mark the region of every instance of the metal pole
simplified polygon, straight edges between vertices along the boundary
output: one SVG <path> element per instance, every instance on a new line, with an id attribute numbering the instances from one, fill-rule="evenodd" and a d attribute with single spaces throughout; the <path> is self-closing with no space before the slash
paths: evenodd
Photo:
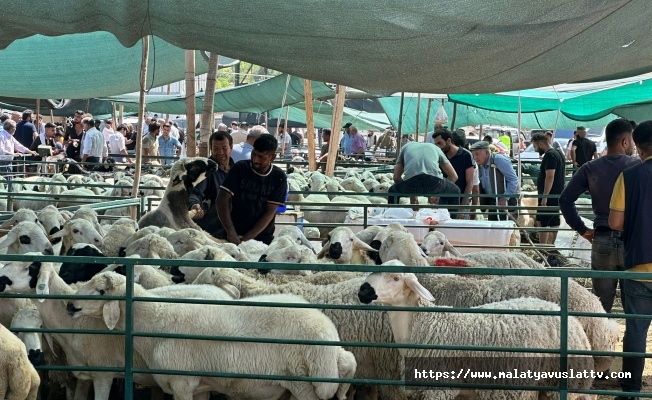
<path id="1" fill-rule="evenodd" d="M 404 92 L 401 92 L 400 108 L 399 112 L 397 140 L 397 154 L 400 153 L 401 148 L 402 136 L 402 122 L 403 118 L 404 96 Z"/>
<path id="2" fill-rule="evenodd" d="M 416 115 L 415 132 L 415 141 L 418 142 L 419 140 L 419 129 L 420 115 L 420 111 L 421 95 L 419 92 L 417 99 Z M 425 139 L 425 134 L 424 137 Z"/>
<path id="3" fill-rule="evenodd" d="M 125 400 L 133 400 L 133 331 L 133 298 L 134 264 L 126 266 L 126 284 L 125 317 Z"/>
<path id="4" fill-rule="evenodd" d="M 521 153 L 519 150 L 518 155 L 518 168 L 517 166 L 518 172 L 518 186 L 519 192 L 522 185 L 522 180 L 521 159 Z M 521 98 L 519 93 L 518 102 L 518 131 L 519 139 L 520 141 L 521 123 L 521 116 L 522 118 L 521 109 Z M 482 140 L 481 138 L 478 139 Z"/>

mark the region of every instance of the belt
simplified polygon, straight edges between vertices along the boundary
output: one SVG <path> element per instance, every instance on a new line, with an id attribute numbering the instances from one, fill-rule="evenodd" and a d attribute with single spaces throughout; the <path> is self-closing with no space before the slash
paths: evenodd
<path id="1" fill-rule="evenodd" d="M 615 231 L 605 227 L 597 227 L 594 232 L 594 236 L 606 236 L 618 239 L 622 239 L 623 233 L 624 232 L 619 231 Z"/>

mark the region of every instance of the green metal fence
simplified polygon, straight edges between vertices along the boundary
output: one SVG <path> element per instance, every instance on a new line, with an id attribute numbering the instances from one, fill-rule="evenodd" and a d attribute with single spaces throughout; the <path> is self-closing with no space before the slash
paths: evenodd
<path id="1" fill-rule="evenodd" d="M 129 265 L 126 273 L 128 282 L 126 296 L 122 297 L 103 296 L 103 299 L 126 300 L 126 329 L 122 331 L 72 331 L 76 333 L 125 335 L 125 368 L 69 366 L 44 366 L 36 368 L 46 370 L 93 371 L 125 372 L 125 399 L 133 399 L 133 373 L 140 373 L 262 379 L 294 381 L 332 382 L 373 385 L 404 385 L 405 381 L 385 381 L 377 379 L 339 379 L 239 374 L 220 371 L 203 372 L 138 369 L 133 367 L 134 337 L 161 337 L 194 340 L 211 340 L 260 343 L 340 345 L 347 346 L 426 349 L 498 351 L 559 354 L 560 358 L 560 371 L 566 371 L 567 355 L 582 355 L 623 356 L 640 355 L 636 353 L 573 350 L 568 348 L 567 328 L 569 316 L 597 317 L 651 319 L 646 315 L 606 314 L 568 311 L 568 280 L 574 278 L 611 278 L 652 279 L 652 273 L 609 272 L 565 269 L 533 270 L 519 270 L 492 268 L 413 267 L 318 264 L 265 264 L 266 268 L 290 269 L 309 269 L 315 271 L 400 272 L 449 274 L 454 273 L 493 275 L 540 276 L 561 280 L 560 312 L 509 310 L 482 310 L 463 308 L 435 307 L 429 308 L 356 305 L 308 304 L 253 302 L 244 300 L 237 301 L 197 300 L 165 298 L 133 297 L 133 264 L 147 265 L 234 268 L 259 268 L 258 263 L 202 261 L 120 258 L 101 259 L 106 263 L 117 263 Z M 174 335 L 162 333 L 138 332 L 133 329 L 133 312 L 135 304 L 142 301 L 202 304 L 232 304 L 263 307 L 290 307 L 324 309 L 357 309 L 383 311 L 391 310 L 472 313 L 520 314 L 527 315 L 555 315 L 560 317 L 560 349 L 479 347 L 465 346 L 441 346 L 429 344 L 412 344 L 357 342 L 326 342 L 262 338 L 222 337 L 203 335 Z M 556 387 L 499 386 L 508 390 L 556 391 L 565 400 L 570 392 L 610 396 L 617 395 L 621 392 L 610 390 L 568 390 L 567 378 L 562 378 Z M 61 262 L 63 257 L 47 256 L 1 255 L 0 261 L 26 261 Z M 98 299 L 94 296 L 30 295 L 3 294 L 0 297 L 50 298 L 55 299 Z M 428 383 L 427 386 L 490 389 L 498 386 L 460 383 Z M 18 329 L 14 331 L 71 333 L 71 331 L 44 329 Z M 65 257 L 66 261 L 97 262 L 97 259 L 82 257 Z M 650 393 L 644 393 L 639 397 L 652 397 Z M 427 384 L 415 382 L 413 386 L 423 386 Z"/>

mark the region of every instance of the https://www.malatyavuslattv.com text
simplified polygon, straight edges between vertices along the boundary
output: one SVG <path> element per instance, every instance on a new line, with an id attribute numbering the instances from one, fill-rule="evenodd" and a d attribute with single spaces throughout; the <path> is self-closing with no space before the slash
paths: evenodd
<path id="1" fill-rule="evenodd" d="M 620 379 L 628 377 L 630 373 L 610 371 L 602 372 L 598 372 L 591 370 L 575 370 L 571 368 L 568 372 L 556 371 L 543 371 L 521 370 L 515 369 L 508 371 L 482 371 L 463 368 L 456 371 L 442 371 L 427 369 L 417 369 L 415 368 L 408 380 L 431 380 L 438 381 L 443 380 L 447 381 L 456 380 L 479 379 L 525 379 L 538 381 L 545 379 Z"/>

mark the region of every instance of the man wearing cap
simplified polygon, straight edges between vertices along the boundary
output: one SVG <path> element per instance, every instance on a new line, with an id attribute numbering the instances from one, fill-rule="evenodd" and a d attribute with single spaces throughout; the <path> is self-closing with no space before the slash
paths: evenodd
<path id="1" fill-rule="evenodd" d="M 578 168 L 585 164 L 590 160 L 598 158 L 597 149 L 595 143 L 591 140 L 586 138 L 586 127 L 581 126 L 577 128 L 577 139 L 573 143 L 571 150 L 571 158 L 574 167 Z"/>
<path id="2" fill-rule="evenodd" d="M 421 194 L 427 195 L 448 194 L 455 194 L 455 197 L 440 197 L 439 203 L 445 204 L 459 205 L 460 200 L 459 195 L 461 190 L 453 183 L 459 179 L 455 170 L 440 148 L 429 143 L 410 142 L 402 147 L 396 162 L 393 179 L 395 183 L 388 190 L 388 204 L 399 204 L 400 194 L 408 194 L 412 195 Z"/>
<path id="3" fill-rule="evenodd" d="M 353 124 L 349 122 L 350 123 L 346 123 L 343 127 L 344 131 L 343 139 L 342 137 L 340 144 L 340 148 L 342 149 L 342 154 L 346 156 L 350 155 L 351 143 L 353 139 L 350 132 L 350 128 Z"/>
<path id="4" fill-rule="evenodd" d="M 481 205 L 500 206 L 516 206 L 517 202 L 516 197 L 510 197 L 518 193 L 518 178 L 512 166 L 510 159 L 503 155 L 491 152 L 489 147 L 489 143 L 483 140 L 476 143 L 470 147 L 479 170 L 480 188 L 480 194 L 487 194 L 496 195 L 496 197 L 483 197 L 479 200 Z M 506 217 L 501 217 L 502 211 L 489 210 L 489 221 L 506 220 Z"/>
<path id="5" fill-rule="evenodd" d="M 373 150 L 375 154 L 378 147 L 389 151 L 393 150 L 396 146 L 396 140 L 394 136 L 394 132 L 388 127 L 383 135 L 379 137 Z"/>

